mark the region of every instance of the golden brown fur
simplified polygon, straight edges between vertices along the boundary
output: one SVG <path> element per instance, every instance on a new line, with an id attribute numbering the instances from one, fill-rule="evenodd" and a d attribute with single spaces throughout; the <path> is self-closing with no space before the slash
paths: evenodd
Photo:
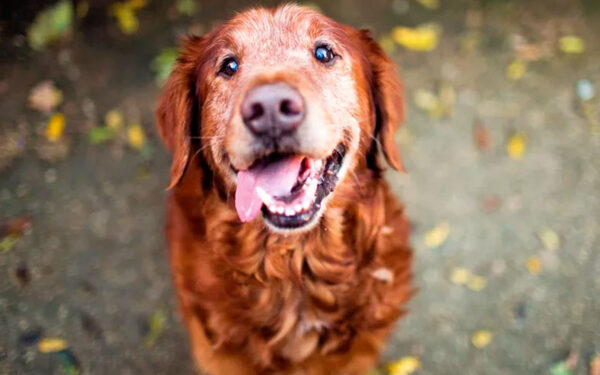
<path id="1" fill-rule="evenodd" d="M 410 284 L 411 251 L 408 247 L 409 227 L 401 206 L 396 201 L 382 177 L 378 150 L 382 151 L 389 164 L 396 169 L 403 168 L 392 136 L 403 117 L 402 89 L 392 63 L 366 33 L 336 23 L 314 12 L 293 5 L 275 10 L 261 9 L 243 13 L 204 38 L 189 38 L 183 48 L 181 57 L 166 87 L 157 112 L 160 134 L 174 155 L 167 215 L 167 236 L 175 285 L 181 310 L 190 335 L 194 358 L 201 369 L 215 375 L 258 374 L 323 375 L 328 374 L 357 375 L 366 373 L 376 362 L 385 340 L 412 291 Z M 229 36 L 244 34 L 249 25 L 255 25 L 265 17 L 274 17 L 275 22 L 304 23 L 331 36 L 346 52 L 343 68 L 354 89 L 346 103 L 339 97 L 340 107 L 353 118 L 344 122 L 355 128 L 342 130 L 358 137 L 348 173 L 338 185 L 317 224 L 310 230 L 284 235 L 269 230 L 260 219 L 242 224 L 232 203 L 235 184 L 229 164 L 244 164 L 240 128 L 235 135 L 235 116 L 230 113 L 239 103 L 238 91 L 243 91 L 256 80 L 294 80 L 299 88 L 313 83 L 289 71 L 249 78 L 244 86 L 240 81 L 225 83 L 213 80 L 212 61 Z M 276 28 L 275 49 L 295 48 L 283 32 Z M 325 104 L 322 109 L 323 116 L 336 119 L 343 115 L 327 111 L 340 111 Z M 324 70 L 313 75 L 334 73 Z M 341 132 L 330 131 L 328 137 Z M 331 126 L 342 126 L 333 120 Z M 257 53 L 255 48 L 245 53 Z"/>

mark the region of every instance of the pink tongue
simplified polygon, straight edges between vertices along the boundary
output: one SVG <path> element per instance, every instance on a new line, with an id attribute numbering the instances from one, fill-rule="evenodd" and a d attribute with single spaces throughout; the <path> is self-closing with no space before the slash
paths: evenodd
<path id="1" fill-rule="evenodd" d="M 259 164 L 245 171 L 239 170 L 237 178 L 237 187 L 235 199 L 235 204 L 238 215 L 243 222 L 247 222 L 252 220 L 257 216 L 261 209 L 263 203 L 256 192 L 256 188 L 260 187 L 272 196 L 283 196 L 289 194 L 297 181 L 301 164 L 304 157 L 300 156 L 289 156 L 277 161 L 266 164 Z"/>

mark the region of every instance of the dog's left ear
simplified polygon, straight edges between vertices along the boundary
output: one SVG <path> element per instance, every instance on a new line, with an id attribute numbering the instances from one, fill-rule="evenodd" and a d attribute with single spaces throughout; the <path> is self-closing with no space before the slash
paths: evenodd
<path id="1" fill-rule="evenodd" d="M 204 45 L 203 38 L 192 36 L 183 39 L 181 53 L 166 83 L 159 100 L 156 112 L 159 134 L 165 145 L 174 154 L 171 167 L 169 189 L 173 188 L 183 176 L 189 162 L 191 145 L 191 126 L 199 126 L 198 120 L 199 100 L 196 88 L 198 61 L 201 56 Z"/>
<path id="2" fill-rule="evenodd" d="M 363 49 L 367 53 L 368 66 L 366 74 L 370 85 L 370 89 L 375 109 L 375 118 L 374 141 L 371 148 L 373 152 L 380 149 L 391 167 L 398 171 L 404 171 L 402 160 L 394 138 L 395 132 L 403 121 L 405 116 L 404 87 L 399 78 L 396 66 L 379 45 L 370 35 L 368 30 L 358 30 Z"/>

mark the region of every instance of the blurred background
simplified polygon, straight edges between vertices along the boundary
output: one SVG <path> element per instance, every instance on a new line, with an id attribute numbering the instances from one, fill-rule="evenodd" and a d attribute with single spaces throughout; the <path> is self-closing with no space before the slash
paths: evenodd
<path id="1" fill-rule="evenodd" d="M 341 22 L 371 29 L 381 44 L 400 66 L 407 89 L 408 119 L 397 135 L 408 174 L 388 173 L 395 192 L 405 202 L 412 225 L 417 295 L 411 302 L 409 315 L 400 321 L 375 374 L 501 374 L 600 375 L 600 95 L 600 2 L 596 0 L 352 0 L 330 0 L 306 3 Z M 186 337 L 176 310 L 162 232 L 164 202 L 170 159 L 157 137 L 153 112 L 156 97 L 175 59 L 178 36 L 188 33 L 203 34 L 235 12 L 256 4 L 275 5 L 276 1 L 142 0 L 2 0 L 0 16 L 0 374 L 193 374 Z"/>

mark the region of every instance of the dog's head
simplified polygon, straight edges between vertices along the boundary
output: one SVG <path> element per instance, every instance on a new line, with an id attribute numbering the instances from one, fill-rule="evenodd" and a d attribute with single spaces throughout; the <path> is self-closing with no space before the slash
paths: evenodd
<path id="1" fill-rule="evenodd" d="M 235 206 L 241 221 L 252 221 L 260 214 L 273 231 L 309 230 L 318 220 L 340 185 L 354 183 L 345 176 L 360 169 L 380 169 L 377 153 L 381 151 L 393 169 L 402 169 L 399 153 L 394 141 L 394 134 L 404 115 L 403 90 L 394 65 L 365 31 L 342 25 L 312 10 L 288 4 L 274 10 L 259 8 L 241 13 L 204 37 L 188 37 L 184 42 L 180 57 L 166 85 L 157 110 L 159 133 L 174 155 L 171 171 L 171 188 L 177 184 L 193 156 L 200 155 L 205 168 L 210 168 L 224 193 L 235 192 Z"/>

